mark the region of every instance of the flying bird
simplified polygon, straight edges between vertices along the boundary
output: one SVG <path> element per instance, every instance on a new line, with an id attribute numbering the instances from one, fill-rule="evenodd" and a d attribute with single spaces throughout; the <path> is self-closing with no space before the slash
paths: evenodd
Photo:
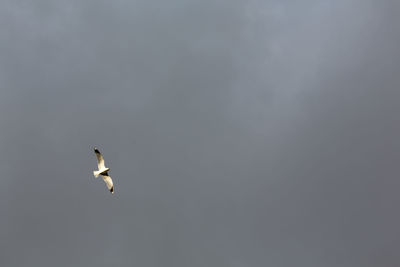
<path id="1" fill-rule="evenodd" d="M 98 166 L 98 170 L 97 171 L 93 171 L 93 173 L 96 178 L 100 175 L 101 175 L 108 189 L 112 194 L 114 193 L 114 189 L 113 182 L 111 178 L 108 174 L 108 170 L 109 172 L 110 168 L 105 167 L 104 159 L 102 155 L 99 150 L 95 147 L 94 150 L 95 154 L 96 154 Z"/>

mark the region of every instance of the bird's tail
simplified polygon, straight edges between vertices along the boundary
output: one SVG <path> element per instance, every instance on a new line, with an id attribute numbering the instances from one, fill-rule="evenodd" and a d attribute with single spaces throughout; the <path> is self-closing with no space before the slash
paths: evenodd
<path id="1" fill-rule="evenodd" d="M 98 177 L 99 176 L 101 172 L 99 171 L 93 171 L 93 174 L 97 179 Z"/>

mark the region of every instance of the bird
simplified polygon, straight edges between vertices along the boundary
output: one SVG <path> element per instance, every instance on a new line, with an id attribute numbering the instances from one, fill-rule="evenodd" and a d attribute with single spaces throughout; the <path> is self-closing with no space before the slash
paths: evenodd
<path id="1" fill-rule="evenodd" d="M 97 179 L 99 175 L 101 175 L 109 191 L 113 194 L 114 194 L 114 188 L 112 178 L 109 176 L 108 171 L 111 169 L 106 167 L 105 166 L 104 159 L 102 155 L 99 150 L 95 147 L 94 146 L 94 151 L 96 155 L 97 159 L 98 166 L 98 170 L 93 171 L 94 176 L 95 176 Z"/>

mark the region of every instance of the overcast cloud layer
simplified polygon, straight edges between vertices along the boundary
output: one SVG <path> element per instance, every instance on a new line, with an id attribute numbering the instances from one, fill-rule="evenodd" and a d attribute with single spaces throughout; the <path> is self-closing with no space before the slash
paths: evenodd
<path id="1" fill-rule="evenodd" d="M 399 2 L 366 0 L 244 1 L 229 0 L 46 1 L 25 1 L 7 0 L 0 3 L 0 159 L 1 176 L 0 197 L 0 266 L 100 266 L 241 267 L 256 266 L 391 267 L 400 265 L 400 182 L 399 178 L 400 138 L 400 33 Z M 115 185 L 115 195 L 109 194 L 102 180 L 95 180 L 91 171 L 97 166 L 92 146 L 98 146 L 108 163 Z"/>

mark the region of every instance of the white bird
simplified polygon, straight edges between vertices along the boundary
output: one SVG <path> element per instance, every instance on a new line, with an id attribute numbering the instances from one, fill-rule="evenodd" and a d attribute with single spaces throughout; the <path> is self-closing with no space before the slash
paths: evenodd
<path id="1" fill-rule="evenodd" d="M 111 178 L 108 174 L 108 170 L 109 172 L 110 168 L 105 167 L 104 159 L 102 155 L 99 150 L 95 147 L 94 150 L 95 154 L 96 154 L 98 166 L 98 170 L 97 171 L 93 171 L 93 173 L 96 178 L 100 175 L 101 175 L 108 189 L 112 194 L 114 193 L 114 189 L 113 182 Z"/>

